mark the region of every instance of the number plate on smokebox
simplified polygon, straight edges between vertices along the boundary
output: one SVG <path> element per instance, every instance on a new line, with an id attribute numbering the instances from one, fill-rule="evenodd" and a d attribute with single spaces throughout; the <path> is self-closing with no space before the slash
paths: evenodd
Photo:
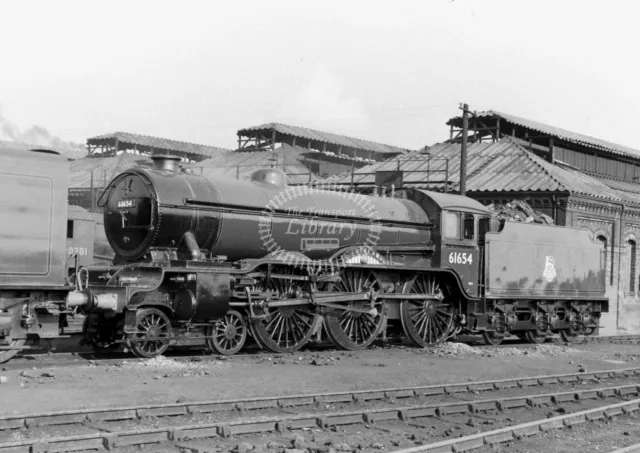
<path id="1" fill-rule="evenodd" d="M 117 208 L 134 208 L 136 205 L 136 200 L 134 199 L 122 199 L 117 202 Z"/>

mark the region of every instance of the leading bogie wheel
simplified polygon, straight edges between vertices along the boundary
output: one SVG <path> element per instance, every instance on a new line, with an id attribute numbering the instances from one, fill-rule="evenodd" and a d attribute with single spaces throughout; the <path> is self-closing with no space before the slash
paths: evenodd
<path id="1" fill-rule="evenodd" d="M 136 316 L 136 333 L 129 335 L 132 351 L 136 356 L 144 358 L 152 358 L 163 354 L 169 347 L 172 330 L 170 320 L 166 314 L 160 310 L 155 308 L 144 308 L 137 311 Z"/>
<path id="2" fill-rule="evenodd" d="M 330 308 L 324 314 L 325 329 L 330 340 L 342 349 L 355 351 L 367 348 L 376 338 L 385 324 L 387 316 L 385 302 L 378 300 L 373 303 L 373 311 L 370 301 L 353 301 L 344 304 L 345 308 L 355 308 L 361 310 L 366 310 L 370 312 L 356 311 L 346 309 Z M 341 273 L 341 281 L 327 285 L 326 290 L 335 292 L 352 293 L 368 292 L 372 290 L 379 291 L 379 284 L 372 272 L 366 269 L 344 269 Z"/>
<path id="3" fill-rule="evenodd" d="M 232 355 L 240 351 L 246 342 L 247 334 L 247 326 L 244 315 L 234 310 L 229 310 L 224 317 L 211 326 L 206 328 L 206 344 L 212 352 L 224 355 Z"/>
<path id="4" fill-rule="evenodd" d="M 308 343 L 316 327 L 318 319 L 317 307 L 309 305 L 291 305 L 256 310 L 260 316 L 252 321 L 252 330 L 260 344 L 270 351 L 278 353 L 290 353 L 298 350 Z M 305 275 L 301 269 L 281 266 L 272 267 L 272 275 L 266 289 L 276 294 L 272 301 L 284 301 L 301 297 L 304 292 L 305 281 L 298 278 Z M 288 275 L 295 278 L 287 278 Z"/>
<path id="5" fill-rule="evenodd" d="M 448 295 L 443 289 L 442 282 L 436 276 L 428 275 L 419 275 L 405 285 L 404 292 L 411 294 L 424 294 L 426 299 L 408 299 L 401 302 L 400 308 L 401 322 L 406 336 L 416 345 L 422 347 L 428 347 L 436 345 L 446 340 L 453 333 L 454 319 L 454 311 L 453 304 Z"/>

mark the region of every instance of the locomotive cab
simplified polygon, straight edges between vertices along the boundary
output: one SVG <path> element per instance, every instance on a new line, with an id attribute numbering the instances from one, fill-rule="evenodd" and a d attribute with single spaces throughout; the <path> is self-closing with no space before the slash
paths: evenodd
<path id="1" fill-rule="evenodd" d="M 437 246 L 434 263 L 434 267 L 447 268 L 453 270 L 460 278 L 461 289 L 470 297 L 478 297 L 480 263 L 482 259 L 479 246 L 483 222 L 490 217 L 490 211 L 477 201 L 460 195 L 412 189 L 408 193 L 408 198 L 419 204 L 425 211 L 430 219 L 435 219 L 436 224 L 433 239 Z"/>
<path id="2" fill-rule="evenodd" d="M 462 210 L 448 210 L 442 210 L 441 219 L 441 230 L 442 234 L 441 241 L 441 266 L 445 268 L 452 268 L 459 276 L 463 290 L 470 296 L 478 296 L 479 262 L 482 258 L 478 246 L 478 232 L 479 214 Z"/>

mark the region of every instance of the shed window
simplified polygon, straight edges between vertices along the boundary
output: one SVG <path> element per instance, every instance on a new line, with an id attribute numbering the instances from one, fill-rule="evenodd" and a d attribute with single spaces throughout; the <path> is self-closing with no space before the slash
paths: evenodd
<path id="1" fill-rule="evenodd" d="M 444 214 L 444 229 L 445 237 L 449 238 L 460 239 L 460 217 L 458 213 L 446 212 Z"/>
<path id="2" fill-rule="evenodd" d="M 602 235 L 598 236 L 596 239 L 604 245 L 604 249 L 602 253 L 603 255 L 601 260 L 605 273 L 605 280 L 610 273 L 608 269 L 609 269 L 607 261 L 608 251 L 607 246 L 608 242 L 606 237 Z"/>
<path id="3" fill-rule="evenodd" d="M 627 244 L 629 258 L 628 259 L 628 264 L 629 288 L 629 292 L 633 293 L 636 289 L 636 244 L 634 240 L 629 240 Z"/>

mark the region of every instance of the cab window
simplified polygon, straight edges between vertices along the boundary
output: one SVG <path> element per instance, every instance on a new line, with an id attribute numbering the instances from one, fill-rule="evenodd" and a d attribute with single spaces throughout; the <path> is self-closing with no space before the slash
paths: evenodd
<path id="1" fill-rule="evenodd" d="M 446 212 L 444 214 L 444 226 L 443 230 L 446 238 L 459 239 L 460 237 L 460 217 L 458 213 Z"/>
<path id="2" fill-rule="evenodd" d="M 475 235 L 475 220 L 473 214 L 464 214 L 463 229 L 464 227 L 463 234 L 463 239 L 474 239 Z"/>

